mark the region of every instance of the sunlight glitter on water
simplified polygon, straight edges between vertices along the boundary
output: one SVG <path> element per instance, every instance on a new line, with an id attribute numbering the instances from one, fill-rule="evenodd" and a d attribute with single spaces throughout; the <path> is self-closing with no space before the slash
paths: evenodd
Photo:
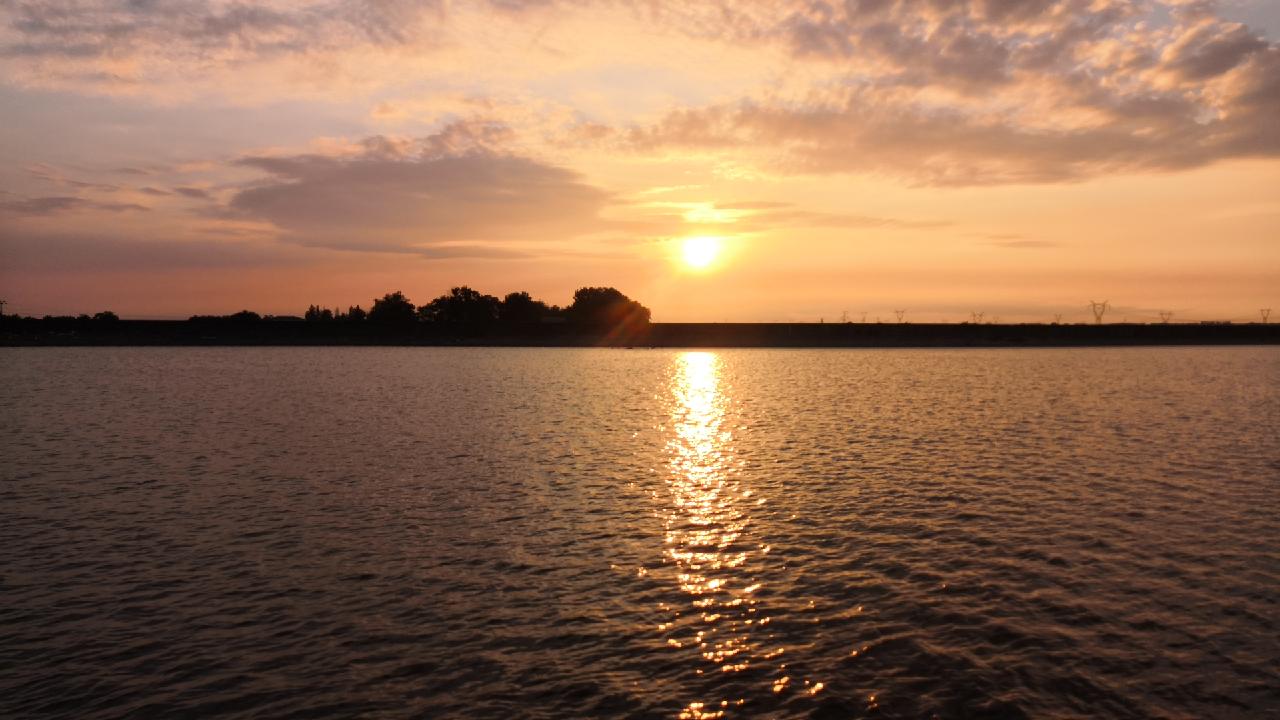
<path id="1" fill-rule="evenodd" d="M 722 390 L 720 358 L 712 352 L 687 352 L 675 357 L 672 378 L 671 438 L 667 445 L 670 466 L 665 538 L 667 561 L 676 565 L 679 588 L 691 598 L 682 623 L 679 611 L 671 624 L 684 634 L 667 642 L 674 649 L 693 647 L 712 668 L 697 668 L 698 675 L 711 669 L 727 675 L 757 668 L 763 671 L 771 659 L 782 655 L 782 649 L 770 646 L 771 635 L 762 635 L 759 601 L 754 595 L 764 584 L 745 567 L 755 555 L 764 555 L 762 544 L 746 542 L 744 536 L 751 522 L 750 509 L 759 503 L 738 479 L 732 432 L 725 420 L 732 401 Z M 688 703 L 681 717 L 720 717 L 739 700 L 721 698 L 711 701 Z M 765 681 L 772 689 L 778 684 L 781 667 Z"/>

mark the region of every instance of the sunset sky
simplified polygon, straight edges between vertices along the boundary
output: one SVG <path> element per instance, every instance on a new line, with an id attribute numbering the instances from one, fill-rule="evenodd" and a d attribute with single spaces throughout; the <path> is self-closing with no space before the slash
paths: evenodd
<path id="1" fill-rule="evenodd" d="M 347 307 L 397 289 L 421 303 L 461 283 L 498 296 L 517 289 L 561 305 L 582 285 L 612 285 L 652 308 L 655 321 L 744 321 L 892 319 L 895 308 L 917 321 L 961 321 L 977 310 L 1004 321 L 1086 320 L 1089 300 L 1110 300 L 1110 319 L 1253 319 L 1280 299 L 1280 3 L 1275 0 L 849 0 L 845 2 L 598 2 L 591 0 L 228 2 L 204 0 L 0 0 L 0 292 L 9 312 L 36 315 L 113 310 L 125 317 L 173 317 L 240 310 L 299 315 L 310 303 Z M 688 238 L 704 238 L 700 252 L 718 249 L 706 267 L 693 267 L 681 249 Z"/>

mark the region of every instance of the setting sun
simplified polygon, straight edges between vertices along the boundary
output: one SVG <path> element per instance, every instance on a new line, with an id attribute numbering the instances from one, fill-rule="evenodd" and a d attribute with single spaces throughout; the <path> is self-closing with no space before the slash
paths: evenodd
<path id="1" fill-rule="evenodd" d="M 720 238 L 709 236 L 690 237 L 682 242 L 682 260 L 688 266 L 695 269 L 704 269 L 710 266 L 717 258 L 721 252 L 722 242 Z"/>

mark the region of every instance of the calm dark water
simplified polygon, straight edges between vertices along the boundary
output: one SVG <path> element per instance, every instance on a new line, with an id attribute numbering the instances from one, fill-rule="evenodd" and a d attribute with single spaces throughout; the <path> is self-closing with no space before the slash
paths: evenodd
<path id="1" fill-rule="evenodd" d="M 702 352 L 529 349 L 11 349 L 0 351 L 0 717 L 865 717 L 1280 717 L 1280 348 L 911 351 L 785 350 Z"/>

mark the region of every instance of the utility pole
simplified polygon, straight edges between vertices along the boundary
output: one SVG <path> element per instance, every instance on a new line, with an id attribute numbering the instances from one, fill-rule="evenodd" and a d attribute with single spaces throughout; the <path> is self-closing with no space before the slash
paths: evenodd
<path id="1" fill-rule="evenodd" d="M 1091 300 L 1090 304 L 1092 312 L 1095 318 L 1095 324 L 1099 325 L 1102 324 L 1102 319 L 1109 306 L 1109 301 L 1096 302 Z"/>
<path id="2" fill-rule="evenodd" d="M 1263 325 L 1269 323 L 1269 317 L 1271 313 L 1271 308 L 1261 308 L 1260 313 Z M 0 310 L 3 306 L 3 301 L 0 301 Z"/>
<path id="3" fill-rule="evenodd" d="M 4 307 L 7 303 L 8 302 L 0 298 L 0 317 L 4 316 L 3 315 L 3 311 Z M 1265 318 L 1264 321 L 1265 323 Z"/>
<path id="4" fill-rule="evenodd" d="M 1159 315 L 1163 324 L 1168 324 L 1173 315 L 1173 311 L 1160 311 Z"/>

